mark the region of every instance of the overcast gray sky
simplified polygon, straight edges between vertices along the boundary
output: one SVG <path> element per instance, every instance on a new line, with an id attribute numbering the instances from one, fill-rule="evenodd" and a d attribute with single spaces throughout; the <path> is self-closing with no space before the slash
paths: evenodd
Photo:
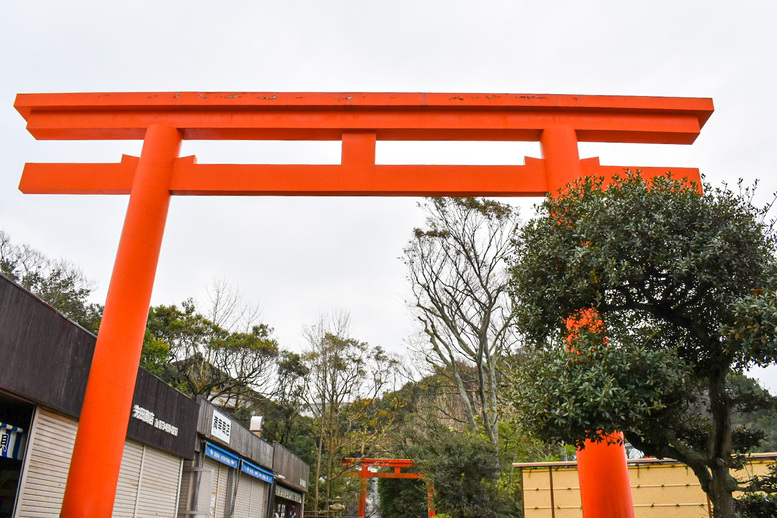
<path id="1" fill-rule="evenodd" d="M 699 167 L 712 183 L 760 180 L 762 198 L 776 190 L 777 42 L 777 1 L 765 0 L 735 3 L 719 1 L 481 1 L 367 0 L 292 1 L 173 1 L 3 0 L 0 23 L 0 225 L 18 242 L 28 242 L 49 255 L 72 260 L 98 283 L 97 301 L 104 299 L 126 205 L 126 196 L 24 196 L 16 189 L 24 162 L 119 161 L 121 153 L 138 155 L 140 142 L 35 142 L 11 105 L 17 92 L 170 91 L 373 91 L 590 94 L 711 97 L 717 109 L 694 146 L 583 145 L 580 156 L 600 156 L 603 165 Z M 424 220 L 413 199 L 303 198 L 173 198 L 152 303 L 176 303 L 190 296 L 203 299 L 206 284 L 220 276 L 239 284 L 247 301 L 261 304 L 264 318 L 287 348 L 300 347 L 302 326 L 313 322 L 321 311 L 350 310 L 356 337 L 401 353 L 413 327 L 404 302 L 407 292 L 403 266 L 398 259 L 412 229 Z M 378 143 L 379 163 L 522 163 L 523 155 L 540 156 L 536 143 L 425 145 Z M 336 163 L 339 159 L 338 144 L 185 142 L 183 154 L 197 154 L 200 162 Z M 762 377 L 777 394 L 777 375 L 773 372 Z"/>

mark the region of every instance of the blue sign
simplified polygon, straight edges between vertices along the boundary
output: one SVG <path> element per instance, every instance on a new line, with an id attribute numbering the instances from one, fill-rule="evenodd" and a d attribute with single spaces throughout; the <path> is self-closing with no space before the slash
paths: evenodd
<path id="1" fill-rule="evenodd" d="M 206 442 L 205 451 L 205 455 L 210 457 L 221 463 L 236 469 L 239 467 L 240 461 L 240 457 L 232 453 L 209 442 Z"/>
<path id="2" fill-rule="evenodd" d="M 24 430 L 18 427 L 8 424 L 0 422 L 0 458 L 5 458 L 21 460 L 24 447 L 25 439 Z"/>
<path id="3" fill-rule="evenodd" d="M 273 473 L 250 462 L 244 459 L 242 466 L 242 471 L 253 477 L 261 480 L 271 484 L 273 481 Z"/>

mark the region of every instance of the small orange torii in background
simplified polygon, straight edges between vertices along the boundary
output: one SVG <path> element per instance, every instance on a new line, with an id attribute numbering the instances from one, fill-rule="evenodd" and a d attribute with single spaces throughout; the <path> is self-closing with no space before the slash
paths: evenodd
<path id="1" fill-rule="evenodd" d="M 713 111 L 712 99 L 694 98 L 575 95 L 403 93 L 244 93 L 159 92 L 155 93 L 97 93 L 19 94 L 14 105 L 27 122 L 27 129 L 36 139 L 63 140 L 142 139 L 144 143 L 140 158 L 126 156 L 114 164 L 26 164 L 20 185 L 22 192 L 42 194 L 130 194 L 130 199 L 93 359 L 62 508 L 62 517 L 107 517 L 111 515 L 151 294 L 171 195 L 342 196 L 544 196 L 585 175 L 611 176 L 626 169 L 621 166 L 601 166 L 597 158 L 579 159 L 578 142 L 692 144 Z M 539 141 L 543 158 L 526 158 L 524 165 L 383 165 L 374 163 L 377 140 L 436 141 Z M 341 140 L 343 157 L 338 165 L 197 164 L 194 157 L 178 157 L 183 140 Z M 580 476 L 585 518 L 625 518 L 633 516 L 629 484 L 624 461 L 602 454 L 594 476 Z M 691 168 L 671 168 L 675 176 L 699 181 L 699 170 Z M 630 166 L 648 176 L 666 173 L 670 168 Z"/>
<path id="2" fill-rule="evenodd" d="M 360 497 L 357 517 L 362 518 L 366 517 L 366 506 L 368 479 L 373 478 L 406 479 L 425 479 L 422 473 L 405 472 L 401 470 L 415 467 L 414 461 L 410 459 L 362 458 L 346 458 L 341 462 L 345 466 L 358 466 L 358 471 L 345 472 L 347 476 L 360 477 Z M 427 498 L 428 518 L 432 518 L 436 516 L 433 504 L 433 497 L 434 491 L 431 482 L 427 480 Z M 379 468 L 391 468 L 391 471 L 372 471 L 370 467 Z"/>

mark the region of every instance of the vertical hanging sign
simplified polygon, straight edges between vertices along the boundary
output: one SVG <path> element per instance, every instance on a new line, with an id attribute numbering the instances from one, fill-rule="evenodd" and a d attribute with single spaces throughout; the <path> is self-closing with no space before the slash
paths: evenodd
<path id="1" fill-rule="evenodd" d="M 211 425 L 211 435 L 227 444 L 230 444 L 231 431 L 232 420 L 214 409 Z"/>

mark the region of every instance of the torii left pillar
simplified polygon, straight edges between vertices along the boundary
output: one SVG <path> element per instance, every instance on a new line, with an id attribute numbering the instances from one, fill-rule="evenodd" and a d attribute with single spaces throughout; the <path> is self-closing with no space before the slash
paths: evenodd
<path id="1" fill-rule="evenodd" d="M 147 128 L 141 155 L 133 182 L 126 216 L 109 288 L 86 391 L 61 512 L 63 517 L 92 516 L 108 516 L 112 514 L 121 458 L 114 453 L 123 450 L 124 434 L 106 434 L 106 425 L 121 430 L 127 429 L 137 373 L 136 369 L 127 367 L 139 364 L 146 322 L 170 200 L 169 184 L 175 161 L 178 157 L 182 138 L 179 131 L 171 126 L 156 124 Z"/>

